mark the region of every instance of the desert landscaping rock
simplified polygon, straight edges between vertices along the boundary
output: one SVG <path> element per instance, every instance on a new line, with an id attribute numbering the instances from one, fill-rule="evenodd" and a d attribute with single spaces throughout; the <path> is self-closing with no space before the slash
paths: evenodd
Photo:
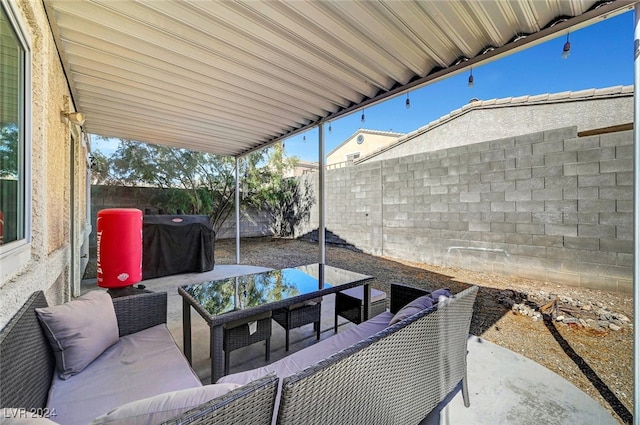
<path id="1" fill-rule="evenodd" d="M 327 245 L 326 264 L 374 276 L 373 286 L 388 293 L 390 281 L 417 286 L 432 290 L 448 286 L 455 294 L 472 284 L 480 287 L 474 310 L 470 333 L 502 346 L 535 361 L 571 382 L 602 405 L 622 424 L 619 412 L 633 411 L 633 295 L 564 286 L 551 282 L 543 282 L 511 276 L 486 273 L 373 256 L 360 252 L 353 247 Z M 299 240 L 288 240 L 265 237 L 242 239 L 240 246 L 242 264 L 278 268 L 291 267 L 318 262 L 319 252 L 317 243 Z M 235 240 L 217 240 L 215 247 L 216 264 L 235 264 Z M 547 319 L 539 309 L 557 297 L 561 297 L 558 305 L 578 316 L 560 310 L 558 314 L 578 321 L 570 324 Z M 600 320 L 599 311 L 612 320 Z"/>

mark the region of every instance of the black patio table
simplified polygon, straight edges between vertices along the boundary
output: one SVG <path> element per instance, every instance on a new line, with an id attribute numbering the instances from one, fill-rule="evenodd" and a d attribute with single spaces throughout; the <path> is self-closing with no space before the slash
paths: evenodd
<path id="1" fill-rule="evenodd" d="M 369 318 L 371 293 L 370 282 L 374 277 L 318 263 L 290 268 L 281 269 L 182 286 L 177 289 L 183 300 L 183 331 L 184 353 L 189 362 L 192 363 L 191 326 L 191 307 L 195 309 L 210 327 L 211 382 L 215 383 L 224 374 L 223 337 L 223 324 L 313 299 L 353 287 L 364 285 L 365 320 Z"/>

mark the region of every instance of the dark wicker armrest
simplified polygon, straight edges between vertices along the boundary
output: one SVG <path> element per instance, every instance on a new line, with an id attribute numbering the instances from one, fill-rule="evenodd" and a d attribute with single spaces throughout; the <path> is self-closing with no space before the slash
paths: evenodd
<path id="1" fill-rule="evenodd" d="M 129 335 L 160 324 L 166 323 L 167 317 L 167 292 L 153 292 L 136 295 L 114 298 L 113 302 L 118 322 L 120 336 Z"/>
<path id="2" fill-rule="evenodd" d="M 234 390 L 222 396 L 209 401 L 169 421 L 163 423 L 162 425 L 195 424 L 240 425 L 268 425 L 272 424 L 272 418 L 279 378 L 274 375 L 268 375 Z"/>
<path id="3" fill-rule="evenodd" d="M 55 367 L 55 359 L 49 343 L 40 325 L 35 312 L 35 308 L 48 307 L 43 291 L 36 291 L 31 296 L 0 333 L 0 408 L 14 408 L 37 409 L 46 407 L 48 394 Z"/>
<path id="4" fill-rule="evenodd" d="M 426 295 L 430 293 L 430 291 L 425 290 L 405 285 L 392 283 L 391 285 L 390 312 L 395 314 L 403 307 L 412 301 L 421 296 Z"/>

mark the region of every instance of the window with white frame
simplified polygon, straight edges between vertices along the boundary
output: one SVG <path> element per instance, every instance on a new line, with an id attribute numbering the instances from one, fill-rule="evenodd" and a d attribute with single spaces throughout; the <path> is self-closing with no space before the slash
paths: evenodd
<path id="1" fill-rule="evenodd" d="M 11 9 L 5 0 L 0 0 L 0 7 L 0 255 L 28 242 L 28 196 L 29 168 L 27 160 L 29 157 L 28 150 L 30 143 L 27 125 L 27 112 L 30 105 L 28 47 Z"/>
<path id="2" fill-rule="evenodd" d="M 346 156 L 347 162 L 352 162 L 360 157 L 360 152 L 356 153 L 349 154 Z"/>

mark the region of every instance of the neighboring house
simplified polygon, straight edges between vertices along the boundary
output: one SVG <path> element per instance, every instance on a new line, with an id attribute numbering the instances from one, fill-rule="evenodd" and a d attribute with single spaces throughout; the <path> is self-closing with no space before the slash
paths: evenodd
<path id="1" fill-rule="evenodd" d="M 574 125 L 578 127 L 578 136 L 632 129 L 633 119 L 633 86 L 616 86 L 607 88 L 526 96 L 487 100 L 474 99 L 462 107 L 412 132 L 397 138 L 380 149 L 360 155 L 355 163 L 364 163 L 399 157 L 517 136 Z"/>
<path id="2" fill-rule="evenodd" d="M 293 169 L 288 169 L 284 171 L 284 177 L 297 177 L 306 174 L 313 173 L 318 171 L 318 163 L 316 162 L 307 161 L 299 159 L 296 165 Z"/>
<path id="3" fill-rule="evenodd" d="M 343 142 L 327 154 L 327 160 L 326 164 L 328 168 L 338 168 L 358 160 L 360 158 L 373 154 L 398 140 L 405 134 L 392 132 L 363 129 L 359 129 Z"/>
<path id="4" fill-rule="evenodd" d="M 89 225 L 87 220 L 88 178 L 89 173 L 87 140 L 79 127 L 60 112 L 73 112 L 75 107 L 42 1 L 29 1 L 11 2 L 0 0 L 0 147 L 3 153 L 0 157 L 0 200 L 2 241 L 0 247 L 0 329 L 4 326 L 31 294 L 38 289 L 44 291 L 50 303 L 57 304 L 79 294 L 82 269 L 81 257 L 88 244 Z"/>

